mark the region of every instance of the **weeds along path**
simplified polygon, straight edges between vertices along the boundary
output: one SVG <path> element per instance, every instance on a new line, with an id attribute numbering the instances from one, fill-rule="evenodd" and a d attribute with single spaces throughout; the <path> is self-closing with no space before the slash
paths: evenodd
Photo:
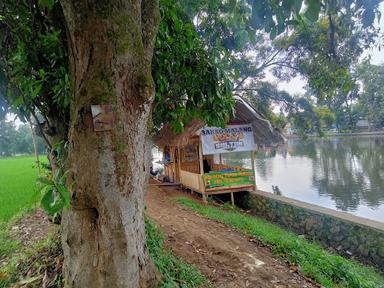
<path id="1" fill-rule="evenodd" d="M 47 238 L 49 231 L 53 229 L 55 225 L 48 221 L 48 217 L 42 209 L 39 208 L 33 211 L 22 214 L 14 220 L 7 224 L 1 222 L 0 229 L 4 229 L 0 233 L 0 269 L 7 264 L 11 256 L 19 255 L 23 253 L 26 249 L 30 248 L 37 243 Z"/>
<path id="2" fill-rule="evenodd" d="M 212 282 L 215 287 L 229 287 L 233 288 L 242 287 L 262 288 L 275 287 L 321 287 L 300 274 L 295 267 L 275 258 L 267 247 L 262 246 L 243 235 L 218 222 L 209 220 L 183 207 L 175 202 L 172 197 L 182 195 L 186 197 L 186 193 L 182 193 L 171 187 L 161 188 L 154 186 L 149 186 L 146 197 L 147 215 L 158 224 L 166 236 L 166 245 L 176 255 L 180 257 L 189 264 L 193 264 Z"/>

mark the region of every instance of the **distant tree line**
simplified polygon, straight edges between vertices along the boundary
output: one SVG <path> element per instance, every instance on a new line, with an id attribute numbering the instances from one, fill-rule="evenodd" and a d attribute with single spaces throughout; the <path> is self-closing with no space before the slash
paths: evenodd
<path id="1" fill-rule="evenodd" d="M 373 128 L 380 128 L 384 127 L 384 85 L 383 87 L 384 79 L 384 65 L 374 65 L 367 63 L 363 63 L 359 68 L 358 72 L 362 87 L 359 99 L 353 106 L 353 111 L 356 116 L 354 118 L 362 117 L 366 118 L 371 124 Z"/>
<path id="2" fill-rule="evenodd" d="M 347 94 L 339 93 L 330 99 L 326 97 L 322 100 L 314 96 L 315 91 L 307 85 L 305 95 L 292 95 L 285 91 L 279 90 L 276 84 L 261 81 L 248 84 L 249 89 L 244 91 L 243 96 L 249 100 L 251 104 L 277 128 L 282 129 L 289 123 L 294 130 L 299 134 L 315 133 L 322 136 L 325 131 L 333 128 L 340 132 L 357 130 L 357 122 L 361 119 L 365 119 L 369 124 L 371 130 L 382 129 L 384 126 L 384 88 L 382 84 L 384 81 L 384 65 L 374 65 L 366 61 L 357 66 L 355 74 L 355 82 L 353 92 Z M 276 112 L 278 106 L 280 111 Z"/>
<path id="3" fill-rule="evenodd" d="M 32 131 L 28 124 L 21 124 L 17 127 L 14 121 L 9 121 L 5 119 L 0 121 L 0 157 L 6 157 L 14 155 L 27 154 L 34 154 L 34 149 L 32 135 Z M 37 150 L 39 154 L 45 154 L 45 148 L 44 143 L 42 138 L 36 135 L 36 142 Z"/>

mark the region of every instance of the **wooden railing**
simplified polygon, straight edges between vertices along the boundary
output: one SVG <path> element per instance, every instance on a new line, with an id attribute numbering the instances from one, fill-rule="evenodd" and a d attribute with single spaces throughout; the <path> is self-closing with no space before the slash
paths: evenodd
<path id="1" fill-rule="evenodd" d="M 180 165 L 181 170 L 186 171 L 192 173 L 199 174 L 200 172 L 199 163 L 198 161 L 195 161 L 191 162 L 182 162 Z M 246 169 L 240 166 L 231 166 L 223 164 L 211 164 L 211 170 L 217 172 L 226 169 L 232 169 L 235 171 L 241 171 Z"/>
<path id="2" fill-rule="evenodd" d="M 212 171 L 216 171 L 216 172 L 226 169 L 232 169 L 236 171 L 241 171 L 246 169 L 240 166 L 231 166 L 223 164 L 213 164 L 211 167 Z"/>
<path id="3" fill-rule="evenodd" d="M 199 162 L 197 161 L 193 161 L 189 162 L 181 162 L 180 165 L 181 170 L 186 171 L 192 173 L 199 174 L 200 172 Z"/>

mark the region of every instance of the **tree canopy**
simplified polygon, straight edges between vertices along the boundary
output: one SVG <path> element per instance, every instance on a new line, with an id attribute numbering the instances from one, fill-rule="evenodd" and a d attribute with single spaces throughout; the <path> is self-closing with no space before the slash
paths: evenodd
<path id="1" fill-rule="evenodd" d="M 162 20 L 157 38 L 153 66 L 153 72 L 157 90 L 153 112 L 154 128 L 170 123 L 178 132 L 193 118 L 200 118 L 213 125 L 222 126 L 231 116 L 231 90 L 241 91 L 248 79 L 257 79 L 266 68 L 276 66 L 275 75 L 280 76 L 298 73 L 307 76 L 310 86 L 321 99 L 340 93 L 349 94 L 354 85 L 351 68 L 363 49 L 371 45 L 377 35 L 373 23 L 378 13 L 377 7 L 380 1 L 309 1 L 305 4 L 301 1 L 211 1 L 202 0 L 196 1 L 182 0 L 176 3 L 166 0 L 160 2 Z M 7 89 L 1 93 L 11 108 L 24 120 L 39 112 L 45 117 L 46 133 L 58 128 L 47 119 L 59 115 L 64 124 L 68 124 L 70 98 L 65 26 L 60 4 L 56 1 L 41 1 L 28 4 L 23 1 L 3 1 L 1 16 L 1 78 Z M 264 30 L 273 39 L 288 29 L 289 36 L 280 37 L 271 44 L 260 31 Z M 218 115 L 207 112 L 213 108 Z M 1 104 L 3 113 L 6 106 Z"/>

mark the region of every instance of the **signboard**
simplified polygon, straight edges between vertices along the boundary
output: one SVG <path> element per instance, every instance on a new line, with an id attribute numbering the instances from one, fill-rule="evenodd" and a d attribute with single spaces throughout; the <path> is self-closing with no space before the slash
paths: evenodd
<path id="1" fill-rule="evenodd" d="M 186 145 L 182 151 L 182 158 L 183 156 L 182 162 L 189 162 L 198 161 L 198 147 L 195 145 Z"/>
<path id="2" fill-rule="evenodd" d="M 91 109 L 93 120 L 94 131 L 98 132 L 111 130 L 113 129 L 114 121 L 114 116 L 113 112 L 112 105 L 91 105 Z"/>
<path id="3" fill-rule="evenodd" d="M 234 152 L 247 151 L 252 151 L 256 150 L 256 145 L 254 141 L 252 126 L 250 125 L 230 125 L 225 128 L 210 127 L 206 127 L 201 130 L 202 151 L 204 155 L 208 155 L 213 154 Z"/>
<path id="4" fill-rule="evenodd" d="M 223 172 L 214 172 L 203 174 L 203 178 L 204 184 L 206 188 L 224 187 L 229 188 L 233 186 L 247 186 L 254 185 L 255 181 L 254 170 L 241 170 L 243 171 Z"/>

